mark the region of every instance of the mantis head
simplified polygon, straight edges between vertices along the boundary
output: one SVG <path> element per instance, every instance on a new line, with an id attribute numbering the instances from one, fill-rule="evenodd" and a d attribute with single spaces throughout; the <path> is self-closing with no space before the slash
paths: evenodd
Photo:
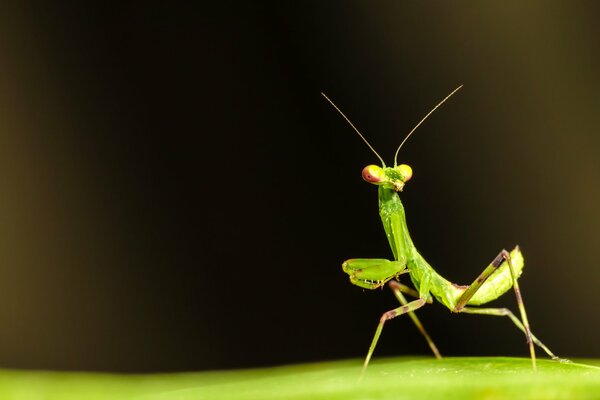
<path id="1" fill-rule="evenodd" d="M 362 176 L 364 180 L 372 184 L 379 185 L 392 189 L 398 192 L 402 191 L 406 182 L 410 180 L 412 176 L 412 168 L 408 165 L 402 164 L 394 167 L 382 167 L 375 165 L 367 165 L 362 171 Z"/>
<path id="2" fill-rule="evenodd" d="M 407 140 L 420 125 L 439 107 L 463 86 L 461 84 L 442 100 L 427 114 L 421 120 L 405 137 L 396 150 L 394 157 L 394 167 L 386 167 L 385 163 L 382 158 L 343 112 L 323 93 L 321 93 L 326 100 L 331 104 L 348 123 L 360 137 L 379 159 L 382 163 L 382 167 L 375 165 L 369 165 L 363 169 L 362 174 L 363 179 L 370 183 L 392 189 L 398 192 L 402 191 L 405 184 L 412 176 L 412 168 L 405 164 L 397 165 L 397 159 L 399 151 Z"/>

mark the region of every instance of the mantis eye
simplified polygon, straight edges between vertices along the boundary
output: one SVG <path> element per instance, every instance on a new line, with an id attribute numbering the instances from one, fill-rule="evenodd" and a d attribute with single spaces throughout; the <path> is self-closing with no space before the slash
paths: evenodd
<path id="1" fill-rule="evenodd" d="M 384 178 L 384 172 L 382 168 L 376 165 L 367 165 L 362 171 L 362 176 L 364 180 L 370 183 L 377 183 L 381 182 Z"/>
<path id="2" fill-rule="evenodd" d="M 403 181 L 406 182 L 411 179 L 412 175 L 412 169 L 409 165 L 403 164 L 400 165 L 396 167 L 398 171 L 402 176 L 403 177 Z"/>

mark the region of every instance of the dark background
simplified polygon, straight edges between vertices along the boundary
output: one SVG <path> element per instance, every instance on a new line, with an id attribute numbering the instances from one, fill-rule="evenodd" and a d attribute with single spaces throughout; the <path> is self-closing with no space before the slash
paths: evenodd
<path id="1" fill-rule="evenodd" d="M 55 3 L 2 6 L 0 30 L 0 367 L 129 371 L 195 370 L 248 367 L 364 356 L 381 312 L 397 306 L 389 291 L 365 291 L 350 284 L 339 266 L 346 257 L 391 257 L 377 213 L 376 189 L 360 180 L 361 168 L 378 160 L 318 93 L 327 92 L 360 128 L 388 163 L 403 136 L 442 98 L 461 83 L 466 86 L 428 120 L 402 149 L 399 161 L 413 165 L 414 176 L 402 195 L 413 239 L 426 258 L 447 278 L 468 284 L 502 248 L 520 244 L 527 260 L 521 287 L 535 334 L 563 357 L 600 357 L 598 342 L 600 190 L 599 9 L 595 2 L 300 2 L 175 5 L 171 3 L 142 1 L 61 6 Z M 524 337 L 507 319 L 451 314 L 437 303 L 418 312 L 444 355 L 528 355 Z M 387 326 L 375 356 L 429 353 L 429 349 L 407 318 Z M 511 292 L 492 304 L 517 308 Z"/>

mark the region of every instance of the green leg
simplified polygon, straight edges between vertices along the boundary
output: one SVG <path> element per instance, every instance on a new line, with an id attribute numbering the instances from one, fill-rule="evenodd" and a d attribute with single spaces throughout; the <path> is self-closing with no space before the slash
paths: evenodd
<path id="1" fill-rule="evenodd" d="M 465 291 L 459 299 L 455 307 L 454 312 L 461 312 L 469 301 L 477 291 L 495 270 L 502 264 L 503 260 L 506 260 L 512 277 L 513 287 L 517 301 L 525 334 L 529 348 L 532 362 L 532 366 L 535 371 L 537 369 L 534 345 L 532 338 L 531 331 L 524 305 L 510 255 L 506 250 L 502 250 L 494 260 Z"/>
<path id="2" fill-rule="evenodd" d="M 365 372 L 371 358 L 380 336 L 384 325 L 386 321 L 401 315 L 414 311 L 419 308 L 426 304 L 426 299 L 420 298 L 395 309 L 386 312 L 381 316 L 380 321 L 377 328 L 375 333 L 367 355 L 363 365 L 363 374 Z"/>
<path id="3" fill-rule="evenodd" d="M 390 289 L 394 290 L 398 289 L 401 292 L 415 298 L 420 298 L 420 296 L 418 292 L 414 289 L 399 282 L 395 280 L 389 281 Z M 427 303 L 430 304 L 433 302 L 431 298 L 427 298 Z"/>
<path id="4" fill-rule="evenodd" d="M 399 302 L 403 305 L 409 304 L 403 295 L 403 292 L 414 297 L 418 298 L 419 294 L 413 289 L 394 280 L 389 282 L 390 289 L 391 288 Z M 414 312 L 407 313 L 417 328 L 424 337 L 433 353 L 437 359 L 441 359 L 442 357 L 440 353 L 435 344 Z M 428 299 L 429 304 L 431 299 Z"/>
<path id="5" fill-rule="evenodd" d="M 509 309 L 505 308 L 474 308 L 466 307 L 461 310 L 462 314 L 463 313 L 483 315 L 500 316 L 508 316 L 521 332 L 525 332 L 525 328 L 521 322 Z M 568 360 L 564 359 L 558 357 L 532 333 L 531 337 L 534 343 L 545 351 L 552 359 L 563 362 L 568 362 Z"/>

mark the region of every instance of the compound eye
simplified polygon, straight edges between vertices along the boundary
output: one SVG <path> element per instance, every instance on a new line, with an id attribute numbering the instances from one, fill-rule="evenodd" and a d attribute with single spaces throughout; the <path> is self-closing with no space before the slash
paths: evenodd
<path id="1" fill-rule="evenodd" d="M 409 165 L 403 164 L 400 165 L 396 167 L 399 172 L 403 178 L 402 177 L 403 182 L 406 182 L 411 179 L 412 175 L 413 174 L 412 169 Z"/>
<path id="2" fill-rule="evenodd" d="M 362 171 L 362 176 L 364 180 L 370 183 L 374 183 L 375 184 L 381 182 L 384 178 L 384 172 L 382 168 L 376 165 L 367 165 Z"/>

